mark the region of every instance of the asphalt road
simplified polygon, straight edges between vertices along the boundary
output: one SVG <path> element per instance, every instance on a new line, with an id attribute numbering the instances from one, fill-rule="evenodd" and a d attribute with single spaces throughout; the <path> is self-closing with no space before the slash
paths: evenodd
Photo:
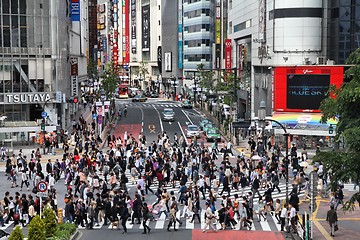
<path id="1" fill-rule="evenodd" d="M 197 125 L 203 116 L 193 109 L 181 109 L 181 102 L 166 101 L 162 101 L 151 99 L 145 103 L 133 103 L 129 100 L 120 100 L 116 102 L 117 107 L 122 109 L 127 105 L 127 116 L 118 121 L 114 130 L 114 135 L 123 137 L 126 130 L 128 134 L 133 134 L 135 138 L 138 138 L 139 133 L 142 132 L 146 135 L 148 143 L 156 140 L 158 133 L 166 131 L 167 135 L 172 139 L 175 133 L 184 134 L 186 127 L 189 123 Z M 176 239 L 190 239 L 191 231 L 202 228 L 204 223 L 196 223 L 191 224 L 184 218 L 180 218 L 184 223 L 180 228 L 179 232 L 167 232 L 166 227 L 168 222 L 163 215 L 159 220 L 150 222 L 149 226 L 153 229 L 150 235 L 141 235 L 142 227 L 138 225 L 132 225 L 128 224 L 129 230 L 129 235 L 123 236 L 124 239 L 144 239 L 145 237 L 148 239 L 167 239 L 171 238 Z M 112 226 L 105 226 L 101 225 L 93 230 L 80 229 L 82 234 L 81 239 L 102 239 L 100 238 L 114 239 L 122 233 L 118 230 L 111 230 Z M 255 221 L 251 232 L 260 231 L 273 231 L 278 232 L 280 228 L 273 216 L 268 215 L 266 221 L 259 222 Z M 65 204 L 63 200 L 66 190 L 63 178 L 56 184 L 58 203 L 58 207 L 63 208 Z M 10 188 L 11 183 L 6 180 L 6 176 L 2 173 L 0 176 L 0 192 L 10 191 L 13 195 L 20 188 Z M 175 115 L 175 121 L 171 122 L 164 122 L 161 118 L 161 113 L 164 108 L 173 108 Z M 285 185 L 282 179 L 279 185 L 282 191 L 279 195 L 276 190 L 273 195 L 274 200 L 275 198 L 285 199 Z M 156 201 L 156 195 L 150 194 L 146 196 L 147 203 L 152 203 Z M 133 196 L 136 187 L 136 183 L 132 185 L 131 180 L 128 185 L 130 195 Z M 169 185 L 166 189 L 178 193 L 179 185 L 173 187 Z M 9 232 L 13 230 L 13 225 L 8 225 L 2 228 Z M 203 135 L 198 141 L 204 141 L 206 147 L 212 144 L 206 142 Z M 202 208 L 201 215 L 204 215 L 204 208 L 205 201 L 201 200 L 201 204 Z M 241 191 L 231 190 L 231 196 Z M 27 194 L 32 193 L 24 188 L 22 192 Z M 180 207 L 179 218 L 183 211 L 183 207 Z M 221 155 L 219 155 L 218 164 L 222 160 Z M 27 227 L 25 227 L 22 232 L 27 233 Z M 156 191 L 156 185 L 151 188 Z M 247 187 L 246 192 L 251 190 Z"/>

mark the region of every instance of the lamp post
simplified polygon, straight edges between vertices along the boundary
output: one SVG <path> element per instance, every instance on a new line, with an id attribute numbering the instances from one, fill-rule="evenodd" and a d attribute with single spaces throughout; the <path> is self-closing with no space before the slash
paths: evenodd
<path id="1" fill-rule="evenodd" d="M 289 193 L 288 184 L 289 180 L 288 171 L 289 166 L 288 151 L 288 142 L 289 134 L 286 129 L 284 125 L 283 125 L 279 122 L 277 120 L 269 119 L 266 118 L 266 104 L 264 100 L 263 99 L 260 103 L 260 106 L 258 112 L 258 116 L 259 126 L 260 124 L 263 128 L 262 129 L 262 140 L 264 140 L 264 135 L 265 121 L 269 121 L 277 123 L 283 130 L 284 132 L 283 136 L 285 137 L 285 145 L 286 152 L 284 160 L 285 161 L 286 187 L 286 201 L 288 204 L 289 198 Z"/>
<path id="2" fill-rule="evenodd" d="M 200 78 L 196 77 L 194 79 L 194 90 L 193 88 L 194 94 L 194 106 L 196 106 L 196 99 L 197 89 L 197 85 L 199 81 L 199 79 Z"/>
<path id="3" fill-rule="evenodd" d="M 175 77 L 173 76 L 172 75 L 170 80 L 172 87 L 173 85 L 173 92 L 174 90 L 173 94 L 174 92 L 173 96 L 173 99 L 175 102 L 176 98 L 176 90 L 177 82 Z"/>

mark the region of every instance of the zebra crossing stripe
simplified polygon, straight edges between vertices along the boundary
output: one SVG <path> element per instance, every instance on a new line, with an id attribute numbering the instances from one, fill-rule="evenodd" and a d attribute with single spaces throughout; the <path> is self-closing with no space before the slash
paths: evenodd
<path id="1" fill-rule="evenodd" d="M 160 218 L 156 221 L 155 228 L 156 229 L 162 229 L 164 228 L 166 216 L 165 213 L 161 213 L 161 214 Z"/>
<path id="2" fill-rule="evenodd" d="M 204 220 L 205 218 L 205 214 L 206 210 L 202 209 L 201 212 L 201 216 L 200 214 L 201 218 L 200 216 L 201 224 L 201 229 L 204 229 L 205 227 L 206 221 Z"/>
<path id="3" fill-rule="evenodd" d="M 195 225 L 194 227 L 195 218 L 193 222 L 190 222 L 190 221 L 192 218 L 191 219 L 187 221 L 186 219 L 185 222 L 185 228 L 188 229 L 194 229 Z"/>
<path id="4" fill-rule="evenodd" d="M 267 219 L 264 221 L 260 221 L 260 224 L 263 231 L 271 231 L 271 229 L 268 222 L 267 223 Z"/>
<path id="5" fill-rule="evenodd" d="M 275 212 L 273 215 L 271 215 L 272 218 L 276 228 L 277 228 L 278 231 L 282 230 L 281 229 L 281 224 L 278 224 L 278 221 L 275 216 Z"/>

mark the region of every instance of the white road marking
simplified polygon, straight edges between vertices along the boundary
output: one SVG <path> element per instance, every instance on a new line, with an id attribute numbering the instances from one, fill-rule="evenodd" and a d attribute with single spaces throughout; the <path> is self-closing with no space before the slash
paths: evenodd
<path id="1" fill-rule="evenodd" d="M 177 122 L 180 129 L 184 138 L 185 140 L 186 138 L 186 136 L 182 128 L 180 123 L 178 122 Z"/>
<path id="2" fill-rule="evenodd" d="M 191 124 L 192 126 L 193 124 L 193 123 L 189 117 L 185 112 L 184 110 L 181 110 L 183 113 L 187 118 Z"/>
<path id="3" fill-rule="evenodd" d="M 158 114 L 160 124 L 161 130 L 162 133 L 164 131 L 163 124 L 161 118 L 161 116 L 159 112 L 153 104 L 152 106 L 156 111 Z"/>

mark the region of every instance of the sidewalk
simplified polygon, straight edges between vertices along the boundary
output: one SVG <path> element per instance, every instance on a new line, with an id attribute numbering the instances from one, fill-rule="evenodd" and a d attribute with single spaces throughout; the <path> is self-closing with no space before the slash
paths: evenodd
<path id="1" fill-rule="evenodd" d="M 360 215 L 359 206 L 357 205 L 354 211 L 346 211 L 346 212 L 341 209 L 342 206 L 340 205 L 337 210 L 338 218 L 338 222 L 339 230 L 335 234 L 335 238 L 348 239 L 360 239 L 360 231 L 359 227 L 360 221 Z M 334 238 L 330 236 L 330 227 L 326 220 L 327 211 L 330 209 L 329 200 L 328 198 L 317 197 L 316 203 L 317 207 L 313 214 L 312 219 L 313 227 L 313 239 L 322 239 L 331 240 Z M 299 213 L 309 212 L 309 201 L 301 201 L 300 205 L 300 209 Z M 356 190 L 351 190 L 347 188 L 344 188 L 345 201 L 351 197 L 354 194 Z"/>

